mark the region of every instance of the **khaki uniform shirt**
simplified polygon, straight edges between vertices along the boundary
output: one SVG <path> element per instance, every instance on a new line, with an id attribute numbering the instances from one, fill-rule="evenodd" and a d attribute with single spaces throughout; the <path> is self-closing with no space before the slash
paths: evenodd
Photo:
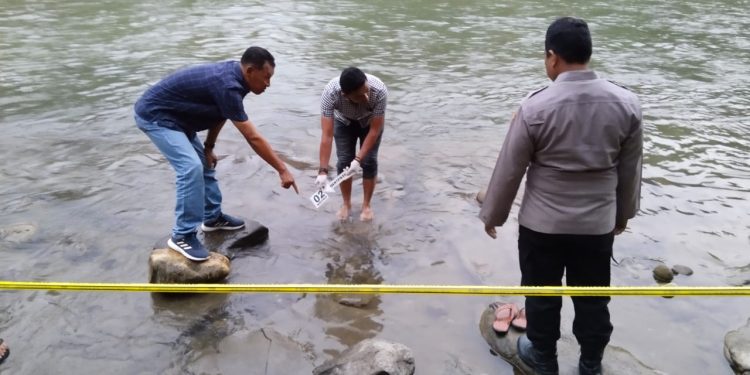
<path id="1" fill-rule="evenodd" d="M 537 232 L 555 234 L 605 234 L 613 231 L 617 219 L 621 222 L 634 216 L 639 208 L 642 161 L 642 115 L 639 101 L 633 92 L 597 76 L 594 71 L 569 71 L 559 75 L 551 85 L 527 96 L 514 116 L 503 144 L 479 216 L 487 226 L 501 226 L 506 222 L 522 178 L 527 175 L 525 191 L 519 214 L 519 224 Z"/>

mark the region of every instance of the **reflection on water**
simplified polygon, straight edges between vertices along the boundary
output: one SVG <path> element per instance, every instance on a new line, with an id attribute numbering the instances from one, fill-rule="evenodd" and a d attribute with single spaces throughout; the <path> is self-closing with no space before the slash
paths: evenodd
<path id="1" fill-rule="evenodd" d="M 378 256 L 377 234 L 376 228 L 369 223 L 353 222 L 338 222 L 333 225 L 332 237 L 323 242 L 322 256 L 327 260 L 325 276 L 328 284 L 381 284 L 383 280 L 372 259 Z M 328 323 L 325 330 L 326 334 L 335 337 L 346 349 L 365 339 L 375 337 L 383 328 L 376 318 L 384 312 L 380 309 L 381 299 L 378 295 L 358 294 L 333 294 L 331 295 L 317 295 L 314 310 L 316 317 Z M 337 355 L 337 351 L 327 351 L 328 354 Z"/>
<path id="2" fill-rule="evenodd" d="M 229 125 L 217 141 L 217 152 L 227 156 L 217 166 L 227 212 L 262 222 L 270 230 L 268 243 L 258 253 L 233 259 L 230 282 L 306 283 L 345 282 L 515 285 L 519 278 L 516 250 L 517 223 L 512 219 L 495 242 L 484 236 L 473 197 L 487 183 L 511 115 L 524 95 L 547 84 L 542 61 L 544 29 L 555 16 L 573 14 L 588 19 L 594 36 L 593 68 L 637 92 L 644 107 L 646 135 L 642 211 L 615 244 L 615 256 L 628 262 L 612 269 L 614 285 L 651 285 L 650 266 L 653 262 L 690 265 L 695 275 L 675 277 L 679 285 L 730 285 L 746 283 L 750 226 L 750 77 L 750 21 L 747 0 L 661 2 L 649 0 L 571 1 L 561 4 L 538 1 L 341 1 L 333 3 L 306 0 L 233 3 L 221 0 L 115 1 L 55 1 L 5 0 L 0 7 L 0 153 L 0 279 L 141 282 L 147 279 L 147 254 L 154 241 L 168 234 L 173 220 L 173 173 L 132 121 L 132 105 L 149 84 L 180 67 L 201 62 L 236 58 L 251 44 L 263 45 L 277 57 L 277 71 L 266 94 L 245 98 L 250 117 L 291 168 L 302 191 L 299 197 L 278 187 L 277 177 Z M 14 355 L 1 368 L 12 374 L 35 374 L 58 368 L 80 368 L 109 374 L 123 362 L 133 365 L 121 373 L 181 372 L 186 349 L 211 344 L 216 336 L 200 333 L 199 325 L 222 334 L 267 325 L 307 343 L 320 362 L 362 338 L 374 336 L 407 344 L 415 351 L 419 373 L 441 373 L 444 359 L 459 357 L 477 372 L 511 374 L 510 367 L 487 355 L 476 331 L 476 319 L 489 301 L 485 298 L 429 296 L 375 296 L 367 304 L 353 296 L 240 295 L 186 301 L 184 305 L 158 302 L 142 294 L 4 292 L 0 294 L 0 336 L 14 344 Z M 376 218 L 370 226 L 333 224 L 337 203 L 314 210 L 306 199 L 312 193 L 319 141 L 319 97 L 325 83 L 350 64 L 382 77 L 390 89 L 386 133 L 380 152 L 380 179 L 373 202 Z M 744 299 L 613 298 L 614 344 L 626 348 L 646 364 L 670 373 L 703 374 L 707 368 L 729 371 L 720 349 L 724 333 L 745 323 L 750 303 Z M 13 232 L 21 225 L 35 229 L 31 235 Z M 563 319 L 573 316 L 565 305 Z"/>

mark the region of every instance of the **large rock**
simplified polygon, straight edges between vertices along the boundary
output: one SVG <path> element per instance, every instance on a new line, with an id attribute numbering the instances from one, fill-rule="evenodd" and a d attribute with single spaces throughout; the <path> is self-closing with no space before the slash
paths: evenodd
<path id="1" fill-rule="evenodd" d="M 230 271 L 230 263 L 227 257 L 217 253 L 211 252 L 208 259 L 202 262 L 195 262 L 190 260 L 173 250 L 166 248 L 154 250 L 149 259 L 149 283 L 214 283 L 223 281 L 228 275 Z"/>
<path id="2" fill-rule="evenodd" d="M 746 375 L 750 375 L 750 318 L 745 326 L 726 334 L 724 341 L 724 354 L 736 374 Z"/>
<path id="3" fill-rule="evenodd" d="M 376 375 L 380 374 L 399 375 L 412 375 L 415 371 L 415 361 L 411 350 L 402 344 L 372 339 L 367 339 L 348 349 L 337 358 L 327 361 L 313 370 L 313 375 Z"/>
<path id="4" fill-rule="evenodd" d="M 483 313 L 480 319 L 479 327 L 481 334 L 494 352 L 516 369 L 516 374 L 525 375 L 533 375 L 534 371 L 522 362 L 517 355 L 516 345 L 518 338 L 523 334 L 512 327 L 506 335 L 499 335 L 491 328 L 494 320 L 494 310 L 488 307 Z M 605 350 L 603 365 L 603 373 L 608 374 L 653 375 L 663 374 L 664 373 L 646 366 L 624 349 L 610 345 Z M 579 347 L 575 339 L 564 334 L 558 344 L 558 359 L 561 375 L 571 375 L 578 374 Z M 497 302 L 501 304 L 505 302 Z"/>
<path id="5" fill-rule="evenodd" d="M 244 331 L 237 332 L 221 340 L 216 346 L 214 350 L 205 350 L 196 361 L 187 365 L 191 373 L 200 374 L 243 375 L 298 374 L 311 374 L 313 367 L 312 361 L 309 355 L 305 353 L 301 345 L 289 338 L 269 328 L 263 328 L 252 332 Z"/>
<path id="6" fill-rule="evenodd" d="M 213 251 L 227 256 L 232 259 L 244 252 L 264 243 L 268 238 L 269 233 L 268 228 L 255 221 L 247 220 L 244 228 L 232 231 L 226 231 L 222 230 L 209 232 L 198 231 L 197 237 L 209 251 Z M 169 236 L 166 236 L 155 243 L 154 249 L 166 248 Z"/>

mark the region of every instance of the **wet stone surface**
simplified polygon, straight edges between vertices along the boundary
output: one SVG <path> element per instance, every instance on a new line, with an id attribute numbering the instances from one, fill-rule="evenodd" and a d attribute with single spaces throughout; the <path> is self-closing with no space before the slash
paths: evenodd
<path id="1" fill-rule="evenodd" d="M 516 374 L 527 375 L 533 375 L 534 371 L 518 358 L 516 347 L 517 340 L 523 333 L 511 328 L 506 335 L 499 335 L 491 328 L 494 320 L 494 309 L 487 307 L 480 318 L 479 331 L 494 353 L 513 366 Z M 603 362 L 603 374 L 656 375 L 662 373 L 642 363 L 625 349 L 610 345 L 605 350 Z M 579 347 L 574 337 L 563 333 L 557 347 L 560 370 L 560 375 L 578 375 L 578 367 Z M 497 302 L 501 305 L 506 302 Z"/>
<path id="2" fill-rule="evenodd" d="M 656 266 L 653 270 L 653 276 L 656 281 L 660 283 L 668 283 L 673 280 L 674 276 L 671 269 L 665 265 L 661 264 Z"/>
<path id="3" fill-rule="evenodd" d="M 742 327 L 727 333 L 724 340 L 724 354 L 733 370 L 738 374 L 746 375 L 750 373 L 750 318 L 746 325 Z"/>
<path id="4" fill-rule="evenodd" d="M 211 252 L 207 260 L 200 262 L 191 261 L 172 249 L 163 248 L 154 250 L 149 259 L 149 283 L 214 283 L 223 281 L 230 274 L 230 263 L 228 258 L 223 255 L 213 252 Z"/>
<path id="5" fill-rule="evenodd" d="M 682 265 L 674 265 L 671 270 L 676 275 L 682 275 L 689 276 L 693 274 L 693 270 L 689 267 Z"/>
<path id="6" fill-rule="evenodd" d="M 226 256 L 231 259 L 250 252 L 256 247 L 266 242 L 269 235 L 269 229 L 258 222 L 250 220 L 246 220 L 245 227 L 241 229 L 232 231 L 218 231 L 208 232 L 198 231 L 198 238 L 209 251 L 217 252 Z M 154 246 L 155 249 L 160 248 L 166 248 L 169 236 L 165 236 L 158 241 Z"/>

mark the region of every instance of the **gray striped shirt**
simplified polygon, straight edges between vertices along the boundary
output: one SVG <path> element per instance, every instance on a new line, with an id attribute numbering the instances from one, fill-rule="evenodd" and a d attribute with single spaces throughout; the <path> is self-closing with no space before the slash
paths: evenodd
<path id="1" fill-rule="evenodd" d="M 354 103 L 347 99 L 342 92 L 339 82 L 339 77 L 336 77 L 329 82 L 324 89 L 321 98 L 321 115 L 325 117 L 334 117 L 348 125 L 352 121 L 359 121 L 362 127 L 369 126 L 371 119 L 377 116 L 384 116 L 386 108 L 388 92 L 384 83 L 377 77 L 366 73 L 367 82 L 369 86 L 369 102 L 366 104 L 360 104 Z"/>

